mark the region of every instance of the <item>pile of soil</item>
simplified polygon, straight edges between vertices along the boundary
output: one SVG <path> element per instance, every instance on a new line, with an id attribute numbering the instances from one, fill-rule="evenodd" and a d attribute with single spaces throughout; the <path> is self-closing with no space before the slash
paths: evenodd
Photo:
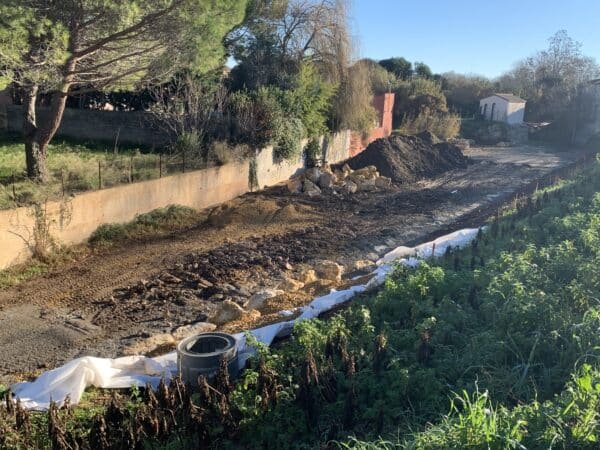
<path id="1" fill-rule="evenodd" d="M 459 147 L 453 144 L 445 142 L 438 142 L 436 138 L 429 133 L 421 133 L 420 135 L 412 136 L 396 135 L 374 141 L 362 152 L 348 161 L 347 163 L 352 169 L 357 170 L 372 165 L 376 166 L 380 174 L 390 178 L 394 181 L 402 183 L 413 182 L 423 178 L 430 178 L 452 169 L 465 168 L 471 163 L 470 159 L 464 155 Z"/>

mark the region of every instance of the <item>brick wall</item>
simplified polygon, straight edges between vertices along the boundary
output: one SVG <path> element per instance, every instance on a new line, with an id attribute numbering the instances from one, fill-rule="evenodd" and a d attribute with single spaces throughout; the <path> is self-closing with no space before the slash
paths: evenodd
<path id="1" fill-rule="evenodd" d="M 372 130 L 370 135 L 366 138 L 357 133 L 353 132 L 351 138 L 349 149 L 349 153 L 350 157 L 355 156 L 361 152 L 372 142 L 378 139 L 390 136 L 393 128 L 392 122 L 393 118 L 393 109 L 395 98 L 395 94 L 391 93 L 386 94 L 374 97 L 373 102 L 373 106 L 377 113 L 377 127 Z"/>

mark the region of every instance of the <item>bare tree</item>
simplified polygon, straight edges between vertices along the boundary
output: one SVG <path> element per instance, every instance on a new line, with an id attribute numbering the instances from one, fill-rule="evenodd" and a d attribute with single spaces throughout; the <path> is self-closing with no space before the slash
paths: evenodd
<path id="1" fill-rule="evenodd" d="M 186 135 L 194 134 L 199 142 L 203 142 L 225 115 L 228 102 L 228 92 L 222 83 L 206 82 L 194 75 L 188 73 L 175 76 L 171 82 L 150 89 L 154 103 L 150 110 L 154 117 L 156 125 L 162 129 L 168 134 L 178 139 Z"/>

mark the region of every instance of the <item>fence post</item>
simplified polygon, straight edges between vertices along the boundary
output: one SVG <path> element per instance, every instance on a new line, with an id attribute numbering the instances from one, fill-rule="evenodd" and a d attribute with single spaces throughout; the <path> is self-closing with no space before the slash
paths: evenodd
<path id="1" fill-rule="evenodd" d="M 13 170 L 12 174 L 12 178 L 11 176 L 12 181 L 12 185 L 13 201 L 16 201 L 16 196 L 15 179 L 15 175 Z"/>
<path id="2" fill-rule="evenodd" d="M 102 189 L 102 181 L 101 164 L 101 160 L 98 160 L 98 183 L 99 189 Z"/>
<path id="3" fill-rule="evenodd" d="M 162 178 L 162 153 L 160 153 L 159 156 L 159 178 Z"/>
<path id="4" fill-rule="evenodd" d="M 62 195 L 64 198 L 65 194 L 65 189 L 64 176 L 64 172 L 62 168 L 61 171 L 61 179 Z"/>
<path id="5" fill-rule="evenodd" d="M 186 156 L 185 148 L 182 153 L 182 172 L 185 173 L 186 166 L 185 162 L 186 164 L 185 154 Z"/>
<path id="6" fill-rule="evenodd" d="M 130 158 L 129 173 L 129 182 L 132 183 L 133 181 L 133 154 Z"/>

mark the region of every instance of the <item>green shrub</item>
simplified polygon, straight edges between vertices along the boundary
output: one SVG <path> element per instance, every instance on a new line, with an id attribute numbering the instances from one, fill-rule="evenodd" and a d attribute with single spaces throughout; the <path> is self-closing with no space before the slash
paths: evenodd
<path id="1" fill-rule="evenodd" d="M 290 159 L 298 157 L 301 153 L 302 149 L 301 142 L 305 134 L 305 130 L 301 120 L 297 118 L 291 118 L 283 123 L 278 132 L 277 140 L 274 146 L 274 154 L 277 159 Z"/>
<path id="2" fill-rule="evenodd" d="M 307 168 L 318 166 L 319 162 L 322 158 L 322 150 L 321 145 L 318 139 L 312 137 L 308 142 L 304 149 L 306 166 Z"/>

